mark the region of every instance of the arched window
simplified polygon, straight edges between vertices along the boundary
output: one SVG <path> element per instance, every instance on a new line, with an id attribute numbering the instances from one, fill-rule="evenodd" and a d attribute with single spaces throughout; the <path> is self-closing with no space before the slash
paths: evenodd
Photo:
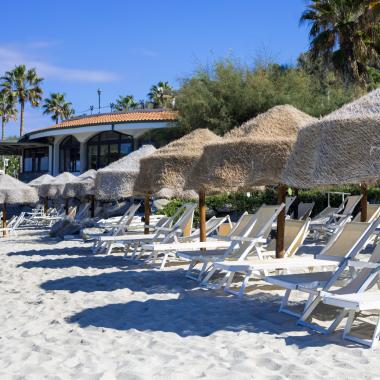
<path id="1" fill-rule="evenodd" d="M 61 142 L 59 147 L 60 155 L 60 172 L 80 172 L 80 143 L 76 138 L 72 136 L 68 136 Z"/>
<path id="2" fill-rule="evenodd" d="M 88 169 L 97 169 L 102 168 L 119 159 L 133 151 L 133 136 L 123 134 L 113 131 L 106 131 L 98 134 L 93 137 L 87 142 L 88 160 Z"/>

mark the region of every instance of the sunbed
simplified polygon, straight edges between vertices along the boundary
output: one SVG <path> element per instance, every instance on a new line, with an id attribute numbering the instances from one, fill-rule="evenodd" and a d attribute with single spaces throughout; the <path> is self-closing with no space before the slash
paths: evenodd
<path id="1" fill-rule="evenodd" d="M 157 226 L 154 232 L 147 234 L 133 232 L 117 236 L 108 236 L 100 237 L 99 239 L 102 243 L 113 244 L 121 244 L 126 247 L 125 258 L 128 259 L 140 259 L 145 252 L 140 250 L 139 249 L 143 243 L 160 241 L 167 242 L 173 241 L 182 236 L 189 236 L 193 221 L 194 211 L 197 205 L 193 203 L 189 203 L 184 205 L 177 211 L 173 217 L 166 221 L 164 225 Z M 128 257 L 128 250 L 131 249 L 132 253 L 131 257 Z"/>
<path id="2" fill-rule="evenodd" d="M 187 277 L 195 280 L 200 281 L 213 262 L 225 260 L 228 257 L 244 257 L 254 250 L 260 255 L 262 247 L 267 241 L 271 228 L 272 224 L 285 205 L 270 206 L 262 205 L 254 215 L 246 215 L 246 225 L 242 230 L 239 236 L 235 230 L 231 235 L 229 244 L 227 248 L 219 247 L 211 241 L 209 245 L 200 247 L 199 242 L 197 246 L 198 251 L 181 251 L 176 254 L 182 260 L 190 261 L 189 267 L 186 274 Z M 202 265 L 199 271 L 195 270 L 197 265 Z"/>
<path id="3" fill-rule="evenodd" d="M 324 334 L 330 333 L 336 329 L 344 318 L 348 316 L 349 310 L 338 303 L 342 302 L 341 296 L 354 294 L 364 292 L 371 288 L 378 283 L 378 278 L 380 271 L 380 245 L 377 245 L 367 262 L 348 260 L 346 262 L 345 267 L 355 273 L 341 287 L 339 283 L 341 274 L 343 273 L 343 268 L 331 278 L 323 288 L 319 290 L 302 287 L 298 289 L 307 293 L 314 298 L 308 305 L 298 321 L 298 324 L 302 325 Z M 322 303 L 324 303 L 342 308 L 337 315 L 333 317 L 332 321 L 328 327 L 323 327 L 311 321 L 316 309 Z M 348 326 L 352 325 L 353 317 L 353 313 L 350 313 L 350 318 L 348 322 Z M 378 337 L 378 331 L 375 331 L 375 337 Z"/>
<path id="4" fill-rule="evenodd" d="M 286 291 L 280 307 L 280 311 L 295 316 L 299 317 L 300 314 L 288 308 L 289 300 L 291 293 L 297 290 L 301 287 L 316 288 L 321 288 L 327 284 L 330 279 L 344 267 L 346 260 L 352 259 L 361 251 L 365 248 L 379 224 L 380 219 L 376 219 L 370 223 L 350 222 L 343 226 L 340 231 L 333 235 L 320 254 L 314 259 L 309 259 L 304 257 L 288 259 L 288 266 L 284 265 L 277 265 L 278 269 L 294 270 L 299 272 L 320 267 L 320 268 L 331 269 L 310 273 L 303 273 L 287 274 L 265 277 L 265 281 L 285 289 Z M 307 301 L 311 302 L 312 297 Z M 301 264 L 304 260 L 304 265 Z"/>
<path id="5" fill-rule="evenodd" d="M 246 257 L 242 256 L 235 260 L 229 259 L 214 263 L 208 274 L 202 282 L 202 285 L 212 289 L 220 288 L 224 286 L 224 290 L 228 293 L 240 296 L 244 294 L 245 289 L 253 273 L 258 273 L 261 278 L 270 270 L 274 270 L 272 267 L 281 261 L 282 263 L 294 255 L 302 244 L 308 233 L 308 229 L 310 218 L 304 221 L 294 220 L 286 220 L 285 225 L 285 258 L 281 259 L 274 259 L 275 253 L 275 239 L 272 239 L 271 243 L 261 251 L 254 251 L 253 255 Z M 236 273 L 242 273 L 244 278 L 238 291 L 231 289 L 231 284 Z M 217 282 L 212 284 L 210 281 L 215 274 L 221 272 L 225 275 Z"/>

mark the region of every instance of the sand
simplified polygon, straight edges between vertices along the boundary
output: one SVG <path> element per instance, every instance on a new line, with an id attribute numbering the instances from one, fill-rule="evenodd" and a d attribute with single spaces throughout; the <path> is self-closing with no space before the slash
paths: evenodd
<path id="1" fill-rule="evenodd" d="M 296 326 L 294 318 L 277 312 L 281 293 L 262 282 L 258 282 L 245 298 L 241 299 L 215 291 L 200 290 L 196 283 L 185 278 L 183 266 L 172 266 L 164 271 L 134 266 L 124 261 L 118 252 L 110 256 L 91 255 L 90 245 L 77 241 L 56 242 L 46 237 L 46 232 L 37 233 L 28 231 L 16 239 L 0 240 L 0 379 L 205 379 L 366 379 L 377 378 L 380 368 L 379 353 L 341 340 L 341 330 L 329 337 L 319 335 Z"/>

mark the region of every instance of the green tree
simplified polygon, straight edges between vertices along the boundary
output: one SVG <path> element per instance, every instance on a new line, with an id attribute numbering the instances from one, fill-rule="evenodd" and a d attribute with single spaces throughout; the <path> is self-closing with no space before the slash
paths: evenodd
<path id="1" fill-rule="evenodd" d="M 65 94 L 59 93 L 51 93 L 49 98 L 44 98 L 43 110 L 44 108 L 43 114 L 49 114 L 54 121 L 58 124 L 60 119 L 62 121 L 67 119 L 74 115 L 74 111 L 72 107 L 72 103 L 66 101 Z"/>
<path id="2" fill-rule="evenodd" d="M 345 82 L 354 81 L 364 84 L 367 74 L 367 66 L 379 66 L 380 60 L 379 52 L 380 30 L 379 26 L 380 16 L 380 0 L 312 0 L 301 17 L 300 23 L 308 22 L 310 26 L 310 52 L 313 59 L 323 58 L 326 63 L 331 62 L 335 68 L 342 76 Z"/>
<path id="3" fill-rule="evenodd" d="M 3 142 L 5 139 L 5 129 L 6 123 L 8 123 L 11 119 L 16 120 L 17 115 L 16 104 L 16 100 L 12 92 L 7 91 L 4 89 L 0 91 L 0 113 L 2 128 L 2 133 L 1 138 Z"/>
<path id="4" fill-rule="evenodd" d="M 136 108 L 138 104 L 134 99 L 133 95 L 127 95 L 125 96 L 119 96 L 115 103 L 113 108 L 117 111 L 124 112 L 122 111 L 127 111 L 130 109 Z"/>
<path id="5" fill-rule="evenodd" d="M 174 92 L 173 88 L 167 83 L 169 82 L 164 82 L 160 81 L 155 85 L 152 86 L 148 95 L 149 99 L 153 104 L 155 108 L 170 108 L 173 106 Z"/>
<path id="6" fill-rule="evenodd" d="M 25 105 L 28 101 L 33 107 L 37 107 L 40 103 L 43 91 L 40 86 L 43 79 L 38 76 L 35 68 L 27 69 L 25 65 L 19 65 L 12 70 L 5 73 L 5 75 L 0 79 L 3 80 L 3 85 L 7 92 L 14 94 L 20 105 L 20 138 L 24 133 L 24 119 Z"/>

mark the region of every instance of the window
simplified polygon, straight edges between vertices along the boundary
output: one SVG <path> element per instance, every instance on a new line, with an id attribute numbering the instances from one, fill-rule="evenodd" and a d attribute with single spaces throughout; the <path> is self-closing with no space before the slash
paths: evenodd
<path id="1" fill-rule="evenodd" d="M 76 138 L 72 136 L 67 136 L 61 143 L 59 148 L 60 162 L 60 172 L 80 172 L 80 143 Z"/>
<path id="2" fill-rule="evenodd" d="M 129 135 L 125 135 L 114 131 L 107 131 L 98 134 L 91 138 L 87 143 L 88 161 L 88 169 L 97 169 L 102 168 L 123 157 L 133 151 L 133 137 Z"/>
<path id="3" fill-rule="evenodd" d="M 49 168 L 49 156 L 48 158 L 49 152 L 48 147 L 41 147 L 43 148 L 26 149 L 24 150 L 23 159 L 23 172 L 48 172 Z"/>

